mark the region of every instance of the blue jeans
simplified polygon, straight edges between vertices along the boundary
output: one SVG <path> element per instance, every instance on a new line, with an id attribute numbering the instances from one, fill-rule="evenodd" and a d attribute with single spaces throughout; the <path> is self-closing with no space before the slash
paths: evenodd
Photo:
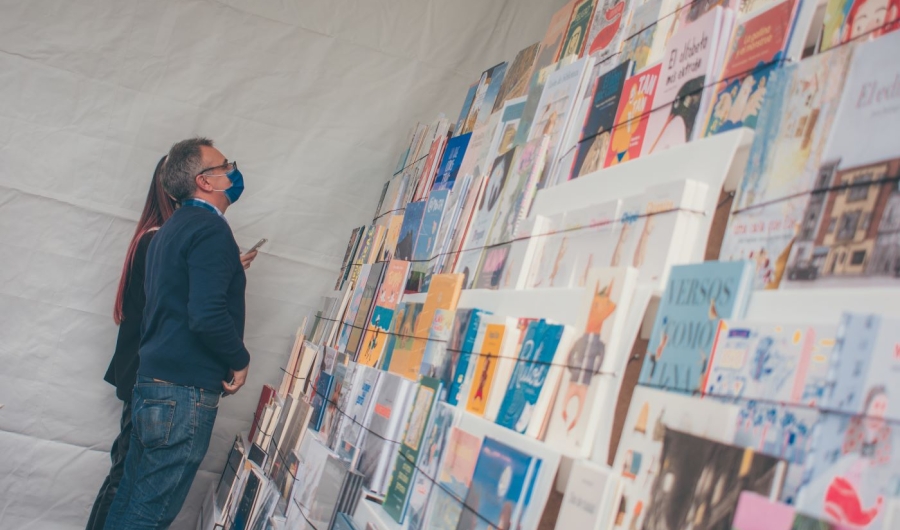
<path id="1" fill-rule="evenodd" d="M 166 529 L 178 514 L 186 498 L 199 466 L 207 451 L 218 409 L 219 394 L 212 391 L 162 382 L 139 376 L 133 394 L 133 433 L 125 464 L 125 470 L 104 528 L 108 530 L 147 529 Z"/>

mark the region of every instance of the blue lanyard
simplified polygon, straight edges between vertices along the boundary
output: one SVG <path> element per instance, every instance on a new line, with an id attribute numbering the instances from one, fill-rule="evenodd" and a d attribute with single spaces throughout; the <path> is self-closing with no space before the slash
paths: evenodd
<path id="1" fill-rule="evenodd" d="M 204 208 L 215 213 L 220 216 L 222 215 L 215 207 L 208 202 L 191 198 L 193 199 L 188 199 L 182 202 L 182 206 L 192 206 Z"/>

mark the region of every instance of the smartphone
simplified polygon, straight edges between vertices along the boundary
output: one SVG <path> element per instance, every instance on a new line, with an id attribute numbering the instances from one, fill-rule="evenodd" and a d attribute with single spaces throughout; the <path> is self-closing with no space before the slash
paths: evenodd
<path id="1" fill-rule="evenodd" d="M 250 249 L 245 253 L 250 253 L 257 250 L 267 243 L 267 238 L 262 238 Z"/>

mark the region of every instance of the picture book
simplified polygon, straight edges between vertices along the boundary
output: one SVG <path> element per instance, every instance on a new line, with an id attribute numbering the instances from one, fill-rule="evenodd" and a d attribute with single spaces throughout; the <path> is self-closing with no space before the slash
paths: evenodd
<path id="1" fill-rule="evenodd" d="M 716 85 L 710 104 L 710 111 L 703 130 L 703 137 L 741 127 L 755 128 L 763 99 L 767 91 L 768 77 L 776 70 L 783 59 L 788 41 L 797 4 L 797 0 L 784 0 L 762 11 L 749 14 L 739 20 L 720 76 L 721 82 Z"/>
<path id="2" fill-rule="evenodd" d="M 440 369 L 445 358 L 447 348 L 453 329 L 454 322 L 456 314 L 456 310 L 440 309 L 436 309 L 434 315 L 431 327 L 428 333 L 428 341 L 425 347 L 424 353 L 420 367 L 420 374 L 427 377 L 438 377 Z"/>
<path id="3" fill-rule="evenodd" d="M 495 74 L 502 75 L 505 73 L 506 63 L 500 63 L 484 71 L 478 83 L 469 113 L 460 130 L 460 134 L 470 133 L 475 130 L 477 124 L 479 124 L 487 117 L 482 115 L 482 107 Z"/>
<path id="4" fill-rule="evenodd" d="M 504 62 L 490 69 L 490 79 L 479 110 L 473 126 L 473 130 L 488 123 L 493 113 L 493 107 L 504 79 L 508 67 L 508 63 Z"/>
<path id="5" fill-rule="evenodd" d="M 660 19 L 663 0 L 647 0 L 643 2 L 633 2 L 633 7 L 630 18 L 627 22 L 625 33 L 626 38 L 623 40 L 619 57 L 620 65 L 630 61 L 634 63 L 633 70 L 638 72 L 654 62 L 650 59 L 654 36 Z M 670 13 L 663 13 L 662 19 L 665 20 L 665 15 Z"/>
<path id="6" fill-rule="evenodd" d="M 426 201 L 410 202 L 406 205 L 400 235 L 395 252 L 395 258 L 408 261 L 412 259 L 417 236 L 425 213 Z"/>
<path id="7" fill-rule="evenodd" d="M 829 138 L 826 144 L 814 189 L 823 190 L 837 189 L 811 195 L 803 215 L 803 223 L 792 246 L 783 288 L 815 287 L 880 286 L 896 285 L 900 261 L 893 250 L 900 227 L 900 217 L 893 213 L 900 204 L 899 188 L 889 178 L 898 174 L 897 147 L 892 135 L 869 135 L 866 139 L 852 131 L 873 130 L 890 130 L 900 122 L 900 108 L 897 104 L 896 78 L 900 71 L 895 52 L 900 43 L 900 33 L 894 32 L 856 46 Z M 841 186 L 853 186 L 844 192 Z"/>
<path id="8" fill-rule="evenodd" d="M 446 207 L 449 190 L 444 189 L 433 191 L 430 195 L 427 200 L 424 214 L 421 226 L 419 230 L 413 252 L 412 260 L 417 261 L 426 261 L 431 259 L 440 223 Z"/>
<path id="9" fill-rule="evenodd" d="M 566 353 L 564 363 L 566 367 L 554 403 L 545 441 L 568 455 L 590 456 L 596 436 L 612 436 L 611 418 L 604 422 L 603 418 L 614 408 L 618 397 L 621 378 L 631 351 L 632 341 L 623 337 L 628 308 L 636 286 L 638 274 L 634 268 L 595 268 L 589 273 L 587 285 L 589 290 L 582 305 L 588 314 L 588 324 Z"/>
<path id="10" fill-rule="evenodd" d="M 598 78 L 594 85 L 590 106 L 584 118 L 577 144 L 573 165 L 567 178 L 572 179 L 597 171 L 603 167 L 604 158 L 608 149 L 611 134 L 626 78 L 631 74 L 632 63 L 627 61 L 620 64 Z"/>
<path id="11" fill-rule="evenodd" d="M 591 530 L 605 530 L 611 527 L 613 503 L 619 492 L 621 477 L 608 466 L 597 464 L 585 459 L 574 460 L 555 527 L 560 530 L 578 529 Z"/>
<path id="12" fill-rule="evenodd" d="M 420 452 L 418 466 L 412 486 L 408 503 L 407 519 L 410 530 L 424 530 L 425 519 L 428 502 L 436 483 L 440 466 L 449 443 L 450 430 L 459 422 L 460 410 L 443 402 L 437 401 L 435 405 L 422 446 L 424 450 Z"/>
<path id="13" fill-rule="evenodd" d="M 623 200 L 614 200 L 578 210 L 571 210 L 565 213 L 564 225 L 567 229 L 571 227 L 567 248 L 567 254 L 572 268 L 565 287 L 584 287 L 588 282 L 588 277 L 594 268 L 607 266 L 612 263 L 617 249 L 621 250 L 617 243 L 620 239 L 621 225 L 621 211 Z M 626 262 L 626 267 L 631 264 Z"/>
<path id="14" fill-rule="evenodd" d="M 312 412 L 309 427 L 315 431 L 319 431 L 324 417 L 325 409 L 327 405 L 327 399 L 330 395 L 333 388 L 333 375 L 321 371 L 315 385 L 314 394 L 311 400 Z"/>
<path id="15" fill-rule="evenodd" d="M 397 244 L 399 239 L 403 221 L 403 212 L 393 213 L 386 217 L 381 218 L 378 222 L 384 222 L 387 226 L 384 242 L 379 260 L 382 261 L 389 261 L 393 259 Z"/>
<path id="16" fill-rule="evenodd" d="M 496 214 L 486 242 L 490 245 L 494 245 L 511 242 L 521 221 L 527 217 L 532 202 L 537 190 L 539 179 L 545 165 L 549 138 L 544 136 L 528 142 L 518 148 L 512 160 L 512 165 L 505 184 L 502 190 Z"/>
<path id="17" fill-rule="evenodd" d="M 627 21 L 631 14 L 632 0 L 598 0 L 590 27 L 590 31 L 585 50 L 585 54 L 594 56 L 598 63 L 614 59 L 621 49 L 623 38 L 627 37 L 626 32 Z"/>
<path id="18" fill-rule="evenodd" d="M 466 239 L 475 209 L 483 194 L 487 183 L 487 177 L 482 176 L 480 177 L 473 177 L 473 181 L 468 193 L 464 200 L 457 225 L 451 230 L 450 241 L 442 268 L 439 272 L 452 272 L 455 268 L 457 262 L 461 254 L 465 253 L 463 246 Z"/>
<path id="19" fill-rule="evenodd" d="M 900 5 L 893 1 L 875 0 L 864 1 L 858 0 L 829 0 L 826 5 L 824 24 L 820 49 L 824 51 L 852 41 L 874 38 L 900 28 Z"/>
<path id="20" fill-rule="evenodd" d="M 644 520 L 644 528 L 683 528 L 688 525 L 696 530 L 709 530 L 726 527 L 733 520 L 740 494 L 746 491 L 767 495 L 778 486 L 779 460 L 773 457 L 756 454 L 752 450 L 732 446 L 670 429 L 665 429 L 659 474 L 654 477 L 651 495 Z"/>
<path id="21" fill-rule="evenodd" d="M 390 485 L 382 505 L 384 509 L 398 524 L 404 521 L 415 474 L 419 455 L 422 448 L 422 442 L 431 412 L 439 392 L 440 381 L 432 378 L 424 377 L 420 380 L 414 397 L 394 467 Z"/>
<path id="22" fill-rule="evenodd" d="M 437 309 L 455 310 L 459 299 L 463 277 L 457 274 L 437 274 L 432 277 L 422 310 L 421 318 L 417 320 L 414 332 L 415 337 L 427 337 Z M 418 341 L 415 348 L 420 358 L 425 346 L 425 341 Z"/>
<path id="23" fill-rule="evenodd" d="M 737 262 L 706 262 L 700 264 L 673 266 L 656 317 L 648 347 L 648 352 L 641 370 L 640 383 L 688 393 L 701 390 L 710 359 L 720 318 L 741 318 L 749 300 L 749 292 L 752 287 L 752 265 L 749 261 Z"/>
<path id="24" fill-rule="evenodd" d="M 739 496 L 732 526 L 732 530 L 793 530 L 793 523 L 795 516 L 795 507 L 771 500 L 767 497 L 750 491 L 744 491 Z"/>
<path id="25" fill-rule="evenodd" d="M 486 408 L 488 398 L 490 394 L 496 368 L 502 349 L 507 326 L 514 327 L 516 320 L 508 317 L 492 317 L 485 318 L 485 326 L 484 337 L 480 347 L 480 354 L 474 363 L 473 378 L 470 390 L 467 394 L 466 410 L 477 416 L 483 416 Z"/>
<path id="26" fill-rule="evenodd" d="M 717 397 L 733 397 L 747 399 L 766 399 L 788 404 L 814 406 L 821 405 L 826 393 L 831 387 L 830 374 L 837 326 L 774 322 L 751 322 L 736 320 L 721 320 L 704 383 L 704 393 Z"/>
<path id="27" fill-rule="evenodd" d="M 594 12 L 596 0 L 578 0 L 575 4 L 560 54 L 560 58 L 565 58 L 573 55 L 576 56 L 581 56 L 588 38 L 588 32 L 592 25 L 592 16 Z"/>
<path id="28" fill-rule="evenodd" d="M 464 507 L 457 528 L 461 530 L 486 530 L 492 528 L 514 528 L 517 524 L 516 516 L 521 513 L 541 460 L 487 436 L 482 443 Z"/>
<path id="29" fill-rule="evenodd" d="M 500 353 L 496 361 L 496 365 L 492 383 L 483 415 L 488 421 L 495 422 L 506 393 L 512 374 L 519 363 L 517 358 L 530 323 L 540 320 L 535 318 L 517 318 L 508 317 L 506 321 L 503 340 Z"/>
<path id="30" fill-rule="evenodd" d="M 391 337 L 390 332 L 394 314 L 394 310 L 381 306 L 376 305 L 372 311 L 372 315 L 360 348 L 356 361 L 360 364 L 371 367 L 377 366 L 387 344 Z"/>
<path id="31" fill-rule="evenodd" d="M 343 317 L 338 317 L 337 327 L 341 330 L 335 347 L 340 351 L 345 351 L 351 335 L 353 331 L 353 325 L 360 308 L 365 293 L 366 285 L 372 266 L 367 264 L 361 267 L 359 275 L 354 282 L 352 296 Z"/>
<path id="32" fill-rule="evenodd" d="M 479 263 L 472 288 L 481 289 L 498 289 L 500 286 L 505 265 L 511 249 L 511 243 L 490 246 L 485 248 Z"/>
<path id="33" fill-rule="evenodd" d="M 544 216 L 538 215 L 532 218 L 525 218 L 518 224 L 511 244 L 511 248 L 504 267 L 500 288 L 505 289 L 524 289 L 528 286 L 535 260 L 539 258 L 544 241 L 549 236 L 545 235 L 551 230 L 550 220 Z"/>
<path id="34" fill-rule="evenodd" d="M 429 264 L 429 275 L 443 272 L 443 265 L 449 259 L 455 256 L 450 253 L 450 240 L 453 232 L 461 221 L 462 210 L 473 181 L 472 175 L 466 175 L 460 179 L 459 183 L 453 188 L 447 199 L 447 205 L 437 235 L 432 259 Z"/>
<path id="35" fill-rule="evenodd" d="M 610 138 L 609 150 L 605 154 L 604 167 L 609 167 L 639 157 L 642 150 L 650 111 L 653 109 L 653 103 L 662 65 L 656 64 L 628 78 L 624 83 L 615 120 L 616 125 L 613 129 Z"/>
<path id="36" fill-rule="evenodd" d="M 447 392 L 446 401 L 453 406 L 458 405 L 466 396 L 459 393 L 466 381 L 466 376 L 469 372 L 469 366 L 474 364 L 480 352 L 475 351 L 477 337 L 483 326 L 482 321 L 491 313 L 478 309 L 463 309 L 457 312 L 453 330 L 448 343 L 440 378 L 444 383 Z"/>
<path id="37" fill-rule="evenodd" d="M 429 193 L 432 189 L 436 176 L 439 164 L 442 160 L 442 158 L 447 139 L 446 135 L 442 134 L 433 140 L 427 156 L 424 162 L 422 175 L 421 173 L 413 200 L 423 200 L 429 197 Z"/>
<path id="38" fill-rule="evenodd" d="M 535 43 L 519 51 L 511 64 L 507 70 L 494 102 L 492 113 L 502 109 L 502 108 L 507 101 L 519 98 L 523 98 L 527 94 L 528 84 L 530 80 L 540 43 Z"/>
<path id="39" fill-rule="evenodd" d="M 372 412 L 360 446 L 360 453 L 357 465 L 357 470 L 366 477 L 365 486 L 376 495 L 381 496 L 385 495 L 393 465 L 396 460 L 398 449 L 396 442 L 401 437 L 417 385 L 413 382 L 391 373 L 382 373 L 372 405 Z"/>
<path id="40" fill-rule="evenodd" d="M 455 136 L 448 141 L 445 149 L 443 158 L 438 168 L 432 190 L 452 189 L 457 178 L 460 165 L 467 150 L 471 135 L 467 133 Z"/>
<path id="41" fill-rule="evenodd" d="M 376 292 L 381 281 L 384 270 L 387 265 L 383 262 L 379 262 L 371 265 L 362 292 L 362 296 L 359 303 L 355 317 L 353 318 L 351 330 L 344 351 L 348 352 L 354 358 L 359 350 L 361 341 L 369 323 Z"/>
<path id="42" fill-rule="evenodd" d="M 471 85 L 470 85 L 467 92 L 457 121 L 453 129 L 454 138 L 456 137 L 463 136 L 462 129 L 470 111 L 474 100 L 475 94 L 479 85 L 480 79 Z M 448 144 L 448 150 L 449 148 L 449 142 Z"/>
<path id="43" fill-rule="evenodd" d="M 513 142 L 518 125 L 521 120 L 521 116 L 525 106 L 526 98 L 522 97 L 507 101 L 499 112 L 497 122 L 492 133 L 492 137 L 489 142 L 489 146 L 486 152 L 485 160 L 496 160 L 497 157 L 504 154 L 513 149 Z"/>
<path id="44" fill-rule="evenodd" d="M 354 470 L 359 455 L 360 443 L 365 434 L 364 426 L 371 413 L 372 404 L 379 382 L 381 371 L 367 366 L 358 366 L 354 376 L 355 380 L 351 390 L 351 398 L 341 417 L 335 448 L 337 454 L 350 464 Z"/>
<path id="45" fill-rule="evenodd" d="M 712 92 L 718 65 L 716 64 L 722 32 L 730 30 L 730 26 L 725 19 L 732 14 L 717 6 L 698 19 L 677 31 L 668 42 L 653 103 L 654 110 L 650 113 L 641 154 L 646 155 L 689 142 L 695 137 L 695 131 L 701 127 L 697 124 L 703 120 L 705 109 Z"/>
<path id="46" fill-rule="evenodd" d="M 306 436 L 298 452 L 298 462 L 297 473 L 291 493 L 292 500 L 297 503 L 307 515 L 315 503 L 316 493 L 327 462 L 332 453 L 319 439 L 313 436 Z"/>
<path id="47" fill-rule="evenodd" d="M 397 307 L 394 313 L 388 339 L 385 344 L 383 354 L 379 364 L 382 369 L 386 370 L 390 370 L 395 350 L 399 353 L 403 351 L 409 351 L 415 338 L 413 334 L 416 322 L 422 310 L 422 304 L 418 303 L 407 303 L 401 302 Z"/>
<path id="48" fill-rule="evenodd" d="M 468 494 L 480 452 L 482 439 L 457 427 L 452 427 L 449 432 L 445 451 L 437 478 L 437 486 L 432 489 L 426 513 L 424 528 L 438 530 L 455 530 L 459 522 L 465 500 Z"/>
<path id="49" fill-rule="evenodd" d="M 518 363 L 514 370 L 496 420 L 499 425 L 533 437 L 538 437 L 544 430 L 546 416 L 557 390 L 564 363 L 565 355 L 568 351 L 574 330 L 566 325 L 552 324 L 542 320 L 529 325 L 518 358 Z"/>

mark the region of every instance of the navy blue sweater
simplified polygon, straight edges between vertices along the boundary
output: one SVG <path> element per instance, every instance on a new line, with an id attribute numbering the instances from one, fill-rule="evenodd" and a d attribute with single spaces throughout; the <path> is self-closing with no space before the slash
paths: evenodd
<path id="1" fill-rule="evenodd" d="M 222 392 L 222 380 L 227 380 L 229 369 L 240 370 L 249 364 L 249 354 L 243 343 L 246 277 L 240 261 L 240 253 L 229 226 L 217 213 L 201 207 L 187 206 L 178 209 L 153 238 L 147 253 L 145 288 L 146 297 L 138 374 L 177 384 Z"/>

